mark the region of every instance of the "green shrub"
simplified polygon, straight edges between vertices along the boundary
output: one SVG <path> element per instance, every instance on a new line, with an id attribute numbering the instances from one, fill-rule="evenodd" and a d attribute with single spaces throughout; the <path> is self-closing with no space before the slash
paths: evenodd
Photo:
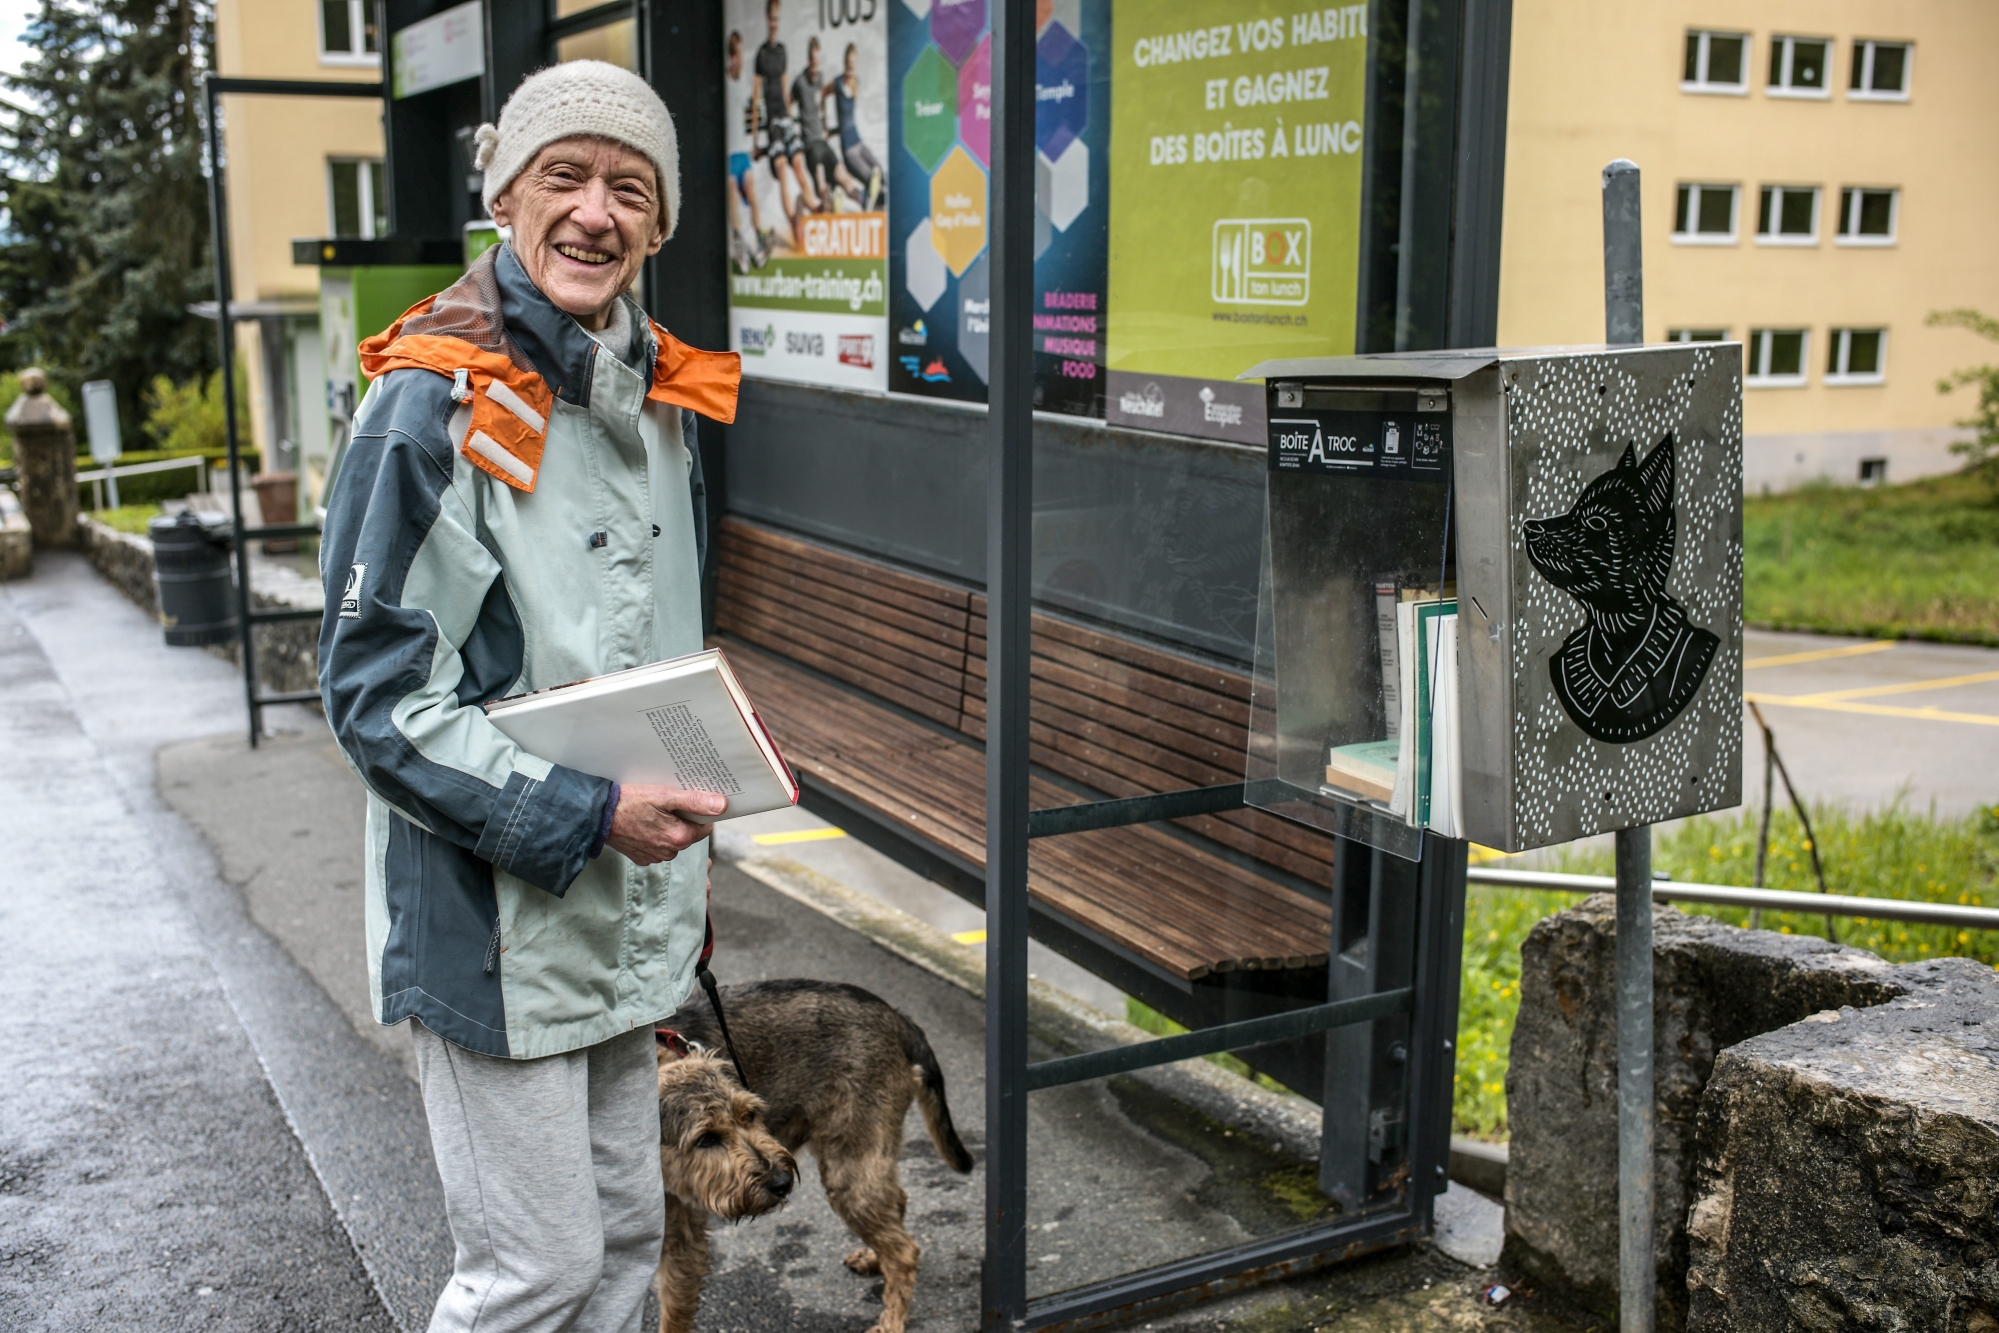
<path id="1" fill-rule="evenodd" d="M 126 504 L 116 508 L 108 508 L 94 515 L 97 520 L 119 531 L 142 536 L 146 535 L 149 520 L 162 514 L 161 506 L 154 504 Z"/>
<path id="2" fill-rule="evenodd" d="M 171 454 L 226 450 L 226 423 L 220 372 L 212 373 L 204 383 L 192 381 L 176 386 L 166 375 L 155 376 L 145 395 L 147 432 L 160 449 Z"/>

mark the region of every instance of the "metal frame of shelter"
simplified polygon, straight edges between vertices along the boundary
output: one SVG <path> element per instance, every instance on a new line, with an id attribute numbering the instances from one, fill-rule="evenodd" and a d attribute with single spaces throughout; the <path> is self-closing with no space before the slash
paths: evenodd
<path id="1" fill-rule="evenodd" d="M 992 0 L 991 328 L 988 404 L 982 431 L 962 412 L 947 421 L 951 434 L 986 448 L 984 576 L 988 600 L 986 787 L 986 1201 L 980 1325 L 987 1330 L 1093 1326 L 1350 1258 L 1425 1233 L 1446 1174 L 1466 845 L 1427 837 L 1422 861 L 1406 862 L 1342 842 L 1334 886 L 1336 954 L 1343 913 L 1403 955 L 1396 967 L 1373 971 L 1372 989 L 1301 1009 L 1099 1052 L 1031 1063 L 1028 1046 L 1028 851 L 1031 839 L 1241 808 L 1244 783 L 1035 811 L 1030 805 L 1029 706 L 1033 486 L 1034 0 Z M 1408 1183 L 1395 1204 L 1056 1293 L 1030 1298 L 1025 1280 L 1029 1093 L 1260 1043 L 1343 1031 L 1391 1015 L 1408 1019 L 1402 1111 L 1408 1125 Z M 1511 0 L 1369 0 L 1357 351 L 1491 345 L 1496 333 Z M 487 118 L 561 36 L 611 20 L 636 19 L 641 67 L 676 116 L 690 200 L 722 175 L 719 0 L 618 0 L 557 21 L 547 0 L 486 0 L 486 69 L 475 108 L 431 95 L 384 103 L 392 235 L 448 235 L 464 205 L 433 185 L 450 174 L 454 121 L 473 109 Z M 727 343 L 726 238 L 722 208 L 688 207 L 671 264 L 652 263 L 647 290 L 655 317 L 704 346 Z M 228 93 L 382 98 L 383 85 L 209 78 L 205 93 L 232 488 L 239 488 L 225 195 L 215 101 Z M 318 614 L 253 612 L 248 604 L 248 539 L 318 533 L 315 525 L 246 528 L 237 509 L 236 559 L 251 743 L 257 743 L 262 707 L 314 696 L 257 693 L 251 627 Z M 380 0 L 384 51 L 396 30 L 447 6 L 437 0 Z M 704 421 L 700 441 L 714 505 L 722 505 L 724 433 Z M 896 399 L 885 407 L 931 423 L 938 408 Z M 1354 1130 L 1327 1120 L 1328 1144 Z M 829 429 L 861 435 L 860 417 Z"/>

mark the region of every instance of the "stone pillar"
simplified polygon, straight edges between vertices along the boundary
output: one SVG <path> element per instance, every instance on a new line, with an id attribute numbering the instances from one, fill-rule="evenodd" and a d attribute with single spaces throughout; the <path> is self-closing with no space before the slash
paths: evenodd
<path id="1" fill-rule="evenodd" d="M 36 367 L 20 371 L 22 394 L 7 412 L 5 422 L 13 438 L 23 504 L 38 549 L 76 547 L 78 507 L 75 442 L 69 414 L 46 393 L 46 374 Z"/>
<path id="2" fill-rule="evenodd" d="M 1513 1036 L 1507 1091 L 1511 1133 L 1507 1171 L 1504 1267 L 1574 1302 L 1614 1318 L 1617 1310 L 1618 1250 L 1614 898 L 1598 895 L 1538 923 L 1522 946 L 1521 1003 Z M 1686 1326 L 1688 1261 L 1687 1216 L 1693 1197 L 1696 1122 L 1705 1088 L 1720 1050 L 1828 1009 L 1886 1003 L 1909 989 L 1898 970 L 1872 954 L 1810 937 L 1741 929 L 1660 906 L 1654 913 L 1655 1229 L 1659 1333 L 1675 1333 Z"/>
<path id="3" fill-rule="evenodd" d="M 1719 1056 L 1700 1107 L 1697 1168 L 1690 1220 L 1690 1333 L 1783 1333 L 1838 1329 L 1992 1333 L 1999 1328 L 1999 997 L 1999 975 L 1971 959 L 1953 958 L 1896 969 L 1912 985 L 1909 995 L 1879 1007 L 1830 1009 L 1730 1048 Z"/>

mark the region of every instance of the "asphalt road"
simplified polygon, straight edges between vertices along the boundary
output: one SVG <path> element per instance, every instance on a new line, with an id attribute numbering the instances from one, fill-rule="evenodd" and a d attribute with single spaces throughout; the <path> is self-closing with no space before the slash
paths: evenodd
<path id="1" fill-rule="evenodd" d="M 34 628 L 38 613 L 60 614 L 66 562 L 40 557 L 52 575 L 27 585 L 0 585 L 0 1070 L 0 1326 L 10 1330 L 152 1329 L 389 1330 L 391 1323 L 285 1116 L 207 948 L 187 891 L 207 863 L 198 844 L 164 818 L 150 795 L 149 765 L 133 765 L 132 735 L 95 735 Z M 168 682 L 127 679 L 124 690 L 156 689 Z"/>
<path id="2" fill-rule="evenodd" d="M 1901 800 L 1912 810 L 1955 816 L 1999 802 L 1999 651 L 1980 647 L 1905 641 L 1876 641 L 1751 631 L 1745 634 L 1744 693 L 1758 704 L 1802 797 L 1867 811 Z M 1745 720 L 1745 801 L 1760 804 L 1764 750 L 1754 720 Z M 1785 800 L 1780 782 L 1776 800 Z"/>

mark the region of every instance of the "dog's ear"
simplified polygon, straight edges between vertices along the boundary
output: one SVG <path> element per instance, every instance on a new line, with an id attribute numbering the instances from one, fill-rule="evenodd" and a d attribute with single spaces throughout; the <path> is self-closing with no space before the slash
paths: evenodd
<path id="1" fill-rule="evenodd" d="M 1636 467 L 1635 448 L 1635 442 L 1628 442 L 1626 447 L 1621 456 L 1617 468 L 1622 469 L 1630 469 Z"/>
<path id="2" fill-rule="evenodd" d="M 1647 509 L 1655 515 L 1672 512 L 1675 484 L 1675 436 L 1668 431 L 1638 468 L 1638 479 Z M 1626 458 L 1630 457 L 1631 448 L 1627 447 Z"/>

